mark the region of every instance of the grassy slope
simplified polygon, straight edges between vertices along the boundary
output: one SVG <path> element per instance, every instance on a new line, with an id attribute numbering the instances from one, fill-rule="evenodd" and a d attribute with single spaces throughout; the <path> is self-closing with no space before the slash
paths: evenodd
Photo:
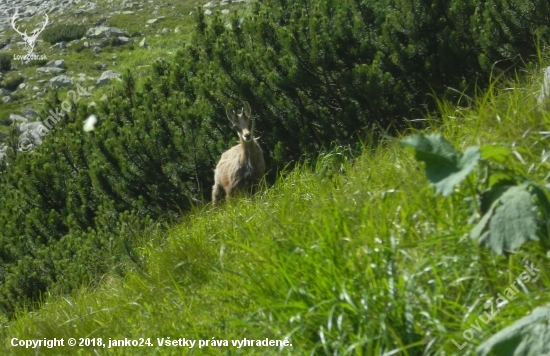
<path id="1" fill-rule="evenodd" d="M 467 236 L 470 227 L 465 202 L 456 197 L 444 198 L 435 194 L 411 154 L 394 141 L 388 141 L 373 149 L 367 148 L 351 161 L 340 147 L 321 157 L 316 167 L 302 167 L 279 179 L 276 185 L 255 199 L 234 201 L 221 209 L 212 209 L 208 206 L 189 215 L 186 222 L 163 232 L 152 233 L 143 239 L 143 268 L 137 267 L 122 280 L 107 275 L 98 291 L 83 290 L 72 297 L 49 297 L 37 313 L 20 312 L 15 320 L 2 329 L 6 353 L 28 355 L 33 351 L 8 346 L 12 336 L 21 339 L 101 337 L 105 343 L 110 338 L 151 338 L 154 347 L 86 348 L 41 349 L 43 355 L 79 354 L 172 355 L 187 354 L 187 348 L 157 346 L 157 338 L 218 340 L 290 338 L 292 346 L 284 349 L 283 354 L 322 354 L 335 352 L 369 355 L 414 353 L 414 344 L 433 355 L 469 354 L 479 342 L 550 299 L 548 265 L 545 253 L 537 245 L 529 244 L 510 260 L 479 248 Z M 548 171 L 548 163 L 543 159 L 550 116 L 535 110 L 539 70 L 536 75 L 488 92 L 469 109 L 458 109 L 450 105 L 442 105 L 441 121 L 427 131 L 441 133 L 460 149 L 472 144 L 505 143 L 519 148 L 522 159 L 507 162 L 542 182 Z M 524 270 L 524 260 L 532 261 L 541 271 L 494 319 L 475 332 L 472 341 L 460 352 L 451 340 L 464 343 L 463 333 L 483 312 L 484 303 L 505 290 Z M 189 354 L 277 354 L 278 348 L 196 347 Z"/>

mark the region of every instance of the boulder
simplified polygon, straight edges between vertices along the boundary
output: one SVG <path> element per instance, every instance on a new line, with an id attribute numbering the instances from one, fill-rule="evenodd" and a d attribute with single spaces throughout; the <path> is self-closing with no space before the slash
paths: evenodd
<path id="1" fill-rule="evenodd" d="M 10 114 L 9 119 L 13 122 L 17 122 L 24 123 L 28 122 L 28 119 L 22 116 L 15 114 L 11 113 L 13 114 Z"/>
<path id="2" fill-rule="evenodd" d="M 160 17 L 153 19 L 147 21 L 147 24 L 151 25 L 156 24 L 164 20 L 165 18 L 164 16 L 160 16 Z"/>
<path id="3" fill-rule="evenodd" d="M 17 133 L 20 133 L 19 138 L 18 146 L 20 151 L 27 152 L 33 150 L 36 146 L 41 145 L 43 141 L 43 137 L 50 131 L 41 121 L 35 121 L 37 122 L 32 122 L 20 124 L 16 124 L 15 129 Z"/>
<path id="4" fill-rule="evenodd" d="M 39 117 L 39 113 L 34 110 L 30 108 L 26 108 L 21 111 L 21 112 L 25 118 L 30 119 L 36 118 Z"/>
<path id="5" fill-rule="evenodd" d="M 51 79 L 50 78 L 50 83 L 52 86 L 57 88 L 69 86 L 73 85 L 73 82 L 71 78 L 67 76 L 63 75 L 55 77 Z"/>
<path id="6" fill-rule="evenodd" d="M 59 74 L 65 72 L 65 70 L 64 68 L 52 67 L 41 67 L 36 70 L 38 73 L 55 74 Z"/>
<path id="7" fill-rule="evenodd" d="M 123 36 L 128 37 L 128 36 L 124 31 L 114 27 L 104 26 L 106 25 L 102 25 L 88 29 L 86 33 L 86 37 L 89 38 L 95 38 L 99 39 L 104 38 L 108 38 L 112 36 Z"/>
<path id="8" fill-rule="evenodd" d="M 110 70 L 106 70 L 108 71 L 103 72 L 101 76 L 97 79 L 96 84 L 96 86 L 99 86 L 104 85 L 109 83 L 113 80 L 116 80 L 121 81 L 120 76 L 120 74 Z"/>
<path id="9" fill-rule="evenodd" d="M 120 45 L 124 45 L 129 43 L 131 42 L 131 38 L 123 36 L 119 36 L 118 38 L 120 42 Z"/>
<path id="10" fill-rule="evenodd" d="M 66 68 L 66 65 L 64 60 L 62 59 L 58 59 L 60 60 L 52 60 L 48 62 L 45 66 L 46 67 L 64 68 Z"/>

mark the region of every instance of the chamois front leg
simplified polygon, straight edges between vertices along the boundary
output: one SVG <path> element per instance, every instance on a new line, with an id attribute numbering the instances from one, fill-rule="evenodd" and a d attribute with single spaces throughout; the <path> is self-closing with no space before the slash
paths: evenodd
<path id="1" fill-rule="evenodd" d="M 217 183 L 213 186 L 212 197 L 212 205 L 214 206 L 216 205 L 223 200 L 226 195 L 226 194 L 225 190 L 223 186 Z"/>

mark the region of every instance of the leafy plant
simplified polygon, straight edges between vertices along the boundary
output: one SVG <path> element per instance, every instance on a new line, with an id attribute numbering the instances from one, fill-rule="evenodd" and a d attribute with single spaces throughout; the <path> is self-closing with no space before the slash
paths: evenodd
<path id="1" fill-rule="evenodd" d="M 528 241 L 540 241 L 545 243 L 547 239 L 547 228 L 550 205 L 547 188 L 521 175 L 502 164 L 512 153 L 510 149 L 501 146 L 469 147 L 462 154 L 442 137 L 434 134 L 426 136 L 418 134 L 401 141 L 402 145 L 414 148 L 416 159 L 425 163 L 426 177 L 435 187 L 437 192 L 445 196 L 451 195 L 459 183 L 466 180 L 470 193 L 469 200 L 473 202 L 472 222 L 479 220 L 470 233 L 471 238 L 477 240 L 481 246 L 488 245 L 492 251 L 498 254 L 515 251 Z M 478 175 L 477 188 L 469 176 L 477 166 Z"/>
<path id="2" fill-rule="evenodd" d="M 474 146 L 469 148 L 462 154 L 455 149 L 451 144 L 439 135 L 427 135 L 429 136 L 415 135 L 402 141 L 404 145 L 416 148 L 415 158 L 426 163 L 425 168 L 428 179 L 433 183 L 438 193 L 447 196 L 451 194 L 455 185 L 459 183 L 474 169 L 478 162 L 480 157 L 479 148 Z"/>
<path id="3" fill-rule="evenodd" d="M 513 324 L 503 329 L 481 344 L 476 350 L 479 356 L 486 356 L 490 355 L 503 356 L 531 356 L 548 355 L 550 352 L 550 304 L 534 309 L 531 314 L 518 320 Z"/>

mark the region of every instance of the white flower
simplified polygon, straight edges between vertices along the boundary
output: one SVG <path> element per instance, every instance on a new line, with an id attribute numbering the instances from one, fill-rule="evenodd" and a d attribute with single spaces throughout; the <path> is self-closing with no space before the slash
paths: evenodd
<path id="1" fill-rule="evenodd" d="M 83 131 L 88 132 L 93 131 L 98 121 L 96 116 L 92 114 L 84 121 Z"/>

